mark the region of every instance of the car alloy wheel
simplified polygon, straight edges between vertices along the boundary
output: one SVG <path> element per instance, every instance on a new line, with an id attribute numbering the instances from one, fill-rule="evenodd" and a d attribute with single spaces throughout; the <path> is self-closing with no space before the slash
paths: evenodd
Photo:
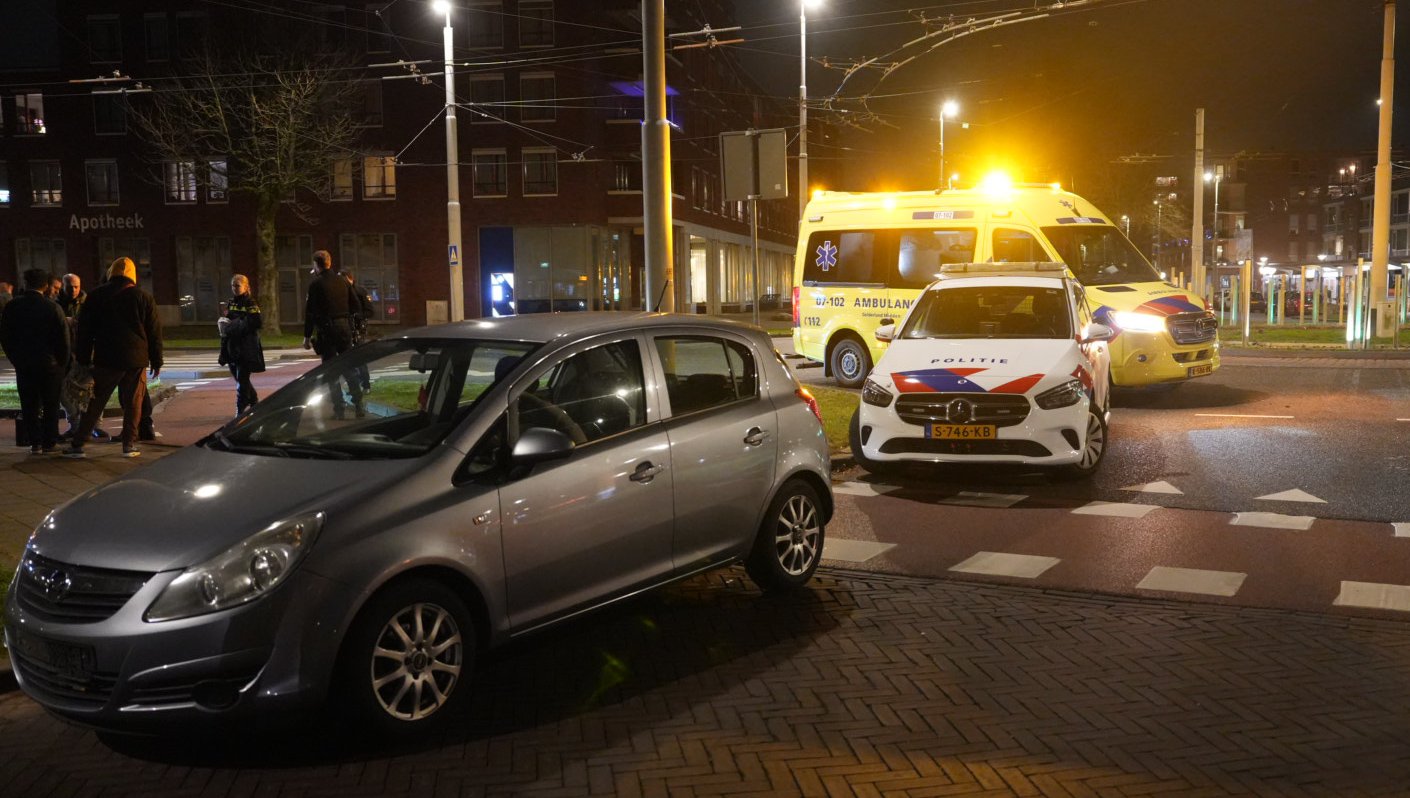
<path id="1" fill-rule="evenodd" d="M 821 528 L 818 522 L 817 508 L 801 494 L 790 497 L 781 510 L 776 522 L 775 545 L 781 569 L 792 576 L 798 576 L 807 572 L 820 555 Z"/>
<path id="2" fill-rule="evenodd" d="M 394 718 L 413 721 L 428 717 L 444 706 L 461 677 L 464 650 L 463 638 L 458 625 L 448 611 L 433 603 L 417 603 L 401 610 L 384 625 L 372 653 L 370 672 L 373 691 L 383 709 Z"/>
<path id="3" fill-rule="evenodd" d="M 759 531 L 754 547 L 746 562 L 746 569 L 753 580 L 766 591 L 798 588 L 806 583 L 820 562 L 824 541 L 824 520 L 817 492 L 804 481 L 794 480 L 785 484 L 772 502 Z"/>
<path id="4" fill-rule="evenodd" d="M 1088 413 L 1086 441 L 1079 464 L 1084 470 L 1094 469 L 1103 456 L 1106 440 L 1106 427 L 1099 415 L 1095 413 Z"/>

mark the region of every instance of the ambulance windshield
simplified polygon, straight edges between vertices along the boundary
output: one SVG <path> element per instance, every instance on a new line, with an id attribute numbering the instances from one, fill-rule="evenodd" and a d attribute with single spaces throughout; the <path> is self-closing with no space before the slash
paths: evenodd
<path id="1" fill-rule="evenodd" d="M 1113 226 L 1101 225 L 1063 226 L 1043 227 L 1043 232 L 1056 248 L 1061 258 L 1083 285 L 1103 285 L 1152 282 L 1160 281 L 1160 276 L 1131 243 Z"/>

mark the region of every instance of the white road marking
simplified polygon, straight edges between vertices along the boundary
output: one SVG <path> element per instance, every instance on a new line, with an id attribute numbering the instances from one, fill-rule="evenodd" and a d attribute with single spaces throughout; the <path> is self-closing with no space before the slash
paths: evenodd
<path id="1" fill-rule="evenodd" d="M 1236 594 L 1246 577 L 1245 573 L 1156 566 L 1136 585 L 1137 589 L 1189 593 L 1230 597 Z"/>
<path id="2" fill-rule="evenodd" d="M 1005 494 L 964 491 L 936 502 L 939 504 L 993 508 L 1008 508 L 1028 498 L 1027 495 Z"/>
<path id="3" fill-rule="evenodd" d="M 825 540 L 822 558 L 845 562 L 857 563 L 864 562 L 894 547 L 897 544 L 843 539 L 830 537 Z"/>
<path id="4" fill-rule="evenodd" d="M 1231 414 L 1209 413 L 1196 413 L 1195 415 L 1201 417 L 1216 417 L 1239 418 L 1276 419 L 1293 419 L 1295 416 L 1287 415 L 1268 415 L 1246 414 Z"/>
<path id="5" fill-rule="evenodd" d="M 1312 503 L 1326 503 L 1326 501 L 1303 491 L 1299 489 L 1293 489 L 1282 492 L 1256 497 L 1256 500 L 1263 500 L 1278 501 Z"/>
<path id="6" fill-rule="evenodd" d="M 1074 514 L 1132 518 L 1142 518 L 1153 510 L 1159 509 L 1158 505 L 1152 505 L 1129 503 L 1115 503 L 1099 501 L 1094 501 L 1088 504 L 1070 511 Z"/>
<path id="7" fill-rule="evenodd" d="M 1162 494 L 1183 495 L 1183 492 L 1166 481 L 1159 481 L 1138 485 L 1133 485 L 1120 489 L 1126 491 L 1140 492 Z"/>
<path id="8" fill-rule="evenodd" d="M 883 495 L 899 489 L 899 486 L 853 481 L 833 485 L 833 494 L 838 494 L 862 497 L 871 497 Z"/>
<path id="9" fill-rule="evenodd" d="M 1041 556 L 988 552 L 980 552 L 948 570 L 957 572 L 1023 578 L 1036 578 L 1061 560 L 1057 558 Z"/>
<path id="10" fill-rule="evenodd" d="M 1392 524 L 1395 537 L 1410 537 L 1410 522 L 1396 522 Z"/>
<path id="11" fill-rule="evenodd" d="M 1345 606 L 1403 611 L 1410 611 L 1410 586 L 1349 581 L 1342 581 L 1340 593 L 1334 601 L 1334 606 Z"/>
<path id="12" fill-rule="evenodd" d="M 1264 512 L 1243 512 L 1234 514 L 1234 518 L 1230 521 L 1230 525 L 1236 525 L 1275 529 L 1306 530 L 1310 528 L 1315 520 L 1313 516 L 1296 516 Z"/>

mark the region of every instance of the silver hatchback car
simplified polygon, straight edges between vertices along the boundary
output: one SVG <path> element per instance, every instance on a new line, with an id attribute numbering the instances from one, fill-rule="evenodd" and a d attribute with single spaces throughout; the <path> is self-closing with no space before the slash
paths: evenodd
<path id="1" fill-rule="evenodd" d="M 476 652 L 663 584 L 741 560 L 757 584 L 768 590 L 802 587 L 817 568 L 832 507 L 828 450 L 815 401 L 796 382 L 766 336 L 755 328 L 681 315 L 586 313 L 475 321 L 422 329 L 365 345 L 302 376 L 201 442 L 96 489 L 55 510 L 31 536 L 5 605 L 5 637 L 22 690 L 52 711 L 94 726 L 138 730 L 177 721 L 233 718 L 329 703 L 388 733 L 418 731 L 447 717 L 467 698 Z"/>

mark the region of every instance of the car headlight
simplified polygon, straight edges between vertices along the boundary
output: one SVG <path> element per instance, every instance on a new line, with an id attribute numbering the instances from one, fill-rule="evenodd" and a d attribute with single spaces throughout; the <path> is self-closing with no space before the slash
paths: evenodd
<path id="1" fill-rule="evenodd" d="M 862 401 L 868 404 L 879 407 L 888 407 L 891 403 L 893 399 L 893 394 L 870 379 L 869 377 L 864 383 L 862 390 Z"/>
<path id="2" fill-rule="evenodd" d="M 1087 397 L 1082 383 L 1076 379 L 1072 379 L 1058 386 L 1040 393 L 1034 398 L 1039 407 L 1046 410 L 1072 406 Z"/>
<path id="3" fill-rule="evenodd" d="M 1166 317 L 1147 313 L 1124 311 L 1117 311 L 1110 314 L 1118 327 L 1124 330 L 1140 332 L 1161 332 L 1166 330 Z"/>
<path id="4" fill-rule="evenodd" d="M 144 618 L 149 622 L 168 621 L 217 611 L 242 604 L 260 597 L 282 582 L 309 550 L 323 525 L 325 513 L 319 512 L 275 523 L 204 562 L 188 568 L 167 586 L 147 610 Z"/>

